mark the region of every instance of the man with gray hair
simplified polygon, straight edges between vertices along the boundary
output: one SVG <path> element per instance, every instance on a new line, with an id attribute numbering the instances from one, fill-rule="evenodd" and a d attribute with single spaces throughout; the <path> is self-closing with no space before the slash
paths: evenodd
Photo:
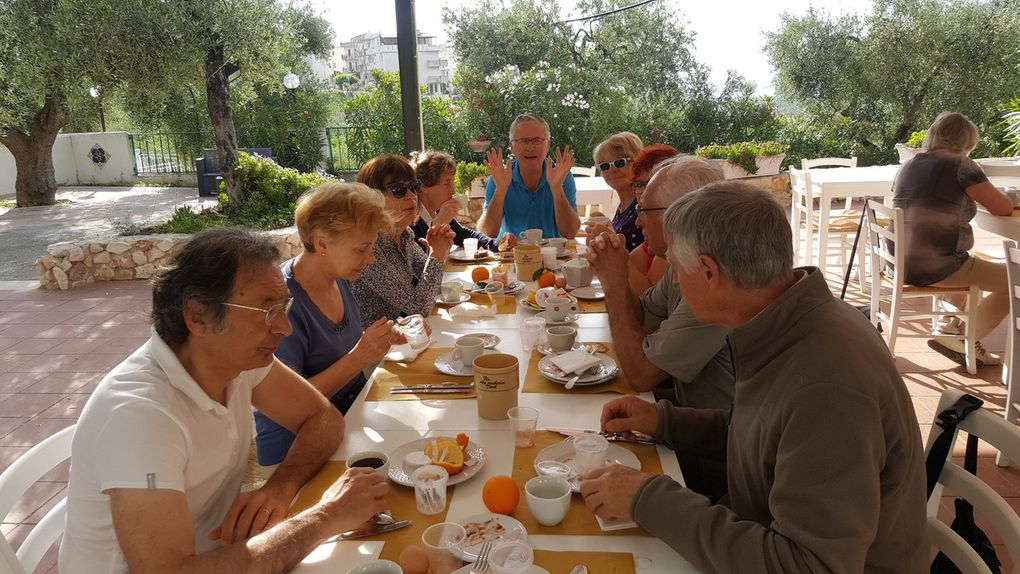
<path id="1" fill-rule="evenodd" d="M 588 507 L 605 519 L 632 519 L 702 570 L 726 572 L 926 572 L 930 549 L 927 533 L 924 459 L 913 406 L 893 360 L 879 334 L 857 310 L 833 297 L 817 267 L 793 269 L 791 230 L 782 209 L 769 192 L 736 182 L 720 182 L 686 195 L 671 206 L 664 217 L 668 260 L 697 320 L 732 328 L 728 338 L 736 374 L 735 401 L 730 410 L 691 409 L 627 397 L 607 403 L 600 418 L 603 430 L 616 433 L 644 432 L 672 448 L 696 448 L 726 453 L 729 491 L 717 505 L 667 478 L 613 464 L 588 474 L 580 489 Z"/>

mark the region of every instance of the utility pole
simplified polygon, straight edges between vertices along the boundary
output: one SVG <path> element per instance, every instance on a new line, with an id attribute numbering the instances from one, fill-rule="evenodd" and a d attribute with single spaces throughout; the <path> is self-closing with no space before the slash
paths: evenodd
<path id="1" fill-rule="evenodd" d="M 423 129 L 417 59 L 417 32 L 415 22 L 415 0 L 395 0 L 396 13 L 398 56 L 404 138 L 404 154 L 424 150 Z"/>

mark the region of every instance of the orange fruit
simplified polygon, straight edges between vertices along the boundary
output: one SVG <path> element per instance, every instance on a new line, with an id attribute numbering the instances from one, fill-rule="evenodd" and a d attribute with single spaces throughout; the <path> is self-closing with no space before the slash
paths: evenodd
<path id="1" fill-rule="evenodd" d="M 488 268 L 481 266 L 479 267 L 475 267 L 471 272 L 471 277 L 473 282 L 477 283 L 488 280 L 490 275 Z"/>
<path id="2" fill-rule="evenodd" d="M 428 443 L 423 452 L 430 458 L 431 464 L 443 467 L 451 475 L 457 474 L 463 470 L 464 464 L 464 454 L 460 445 L 456 442 L 448 438 L 440 437 Z"/>
<path id="3" fill-rule="evenodd" d="M 556 282 L 556 277 L 554 273 L 550 271 L 546 270 L 539 277 L 537 281 L 537 285 L 541 288 L 554 286 Z"/>
<path id="4" fill-rule="evenodd" d="M 482 500 L 490 512 L 509 515 L 515 510 L 519 503 L 520 499 L 520 493 L 518 487 L 510 476 L 502 475 L 496 475 L 487 480 L 483 487 Z"/>

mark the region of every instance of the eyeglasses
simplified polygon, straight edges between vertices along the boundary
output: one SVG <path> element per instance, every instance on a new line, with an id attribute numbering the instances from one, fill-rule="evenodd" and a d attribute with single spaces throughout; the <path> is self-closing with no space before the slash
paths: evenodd
<path id="1" fill-rule="evenodd" d="M 222 303 L 225 306 L 261 312 L 265 314 L 265 322 L 267 326 L 272 326 L 277 319 L 286 314 L 292 306 L 294 300 L 292 296 L 283 302 L 266 309 L 226 302 Z"/>
<path id="2" fill-rule="evenodd" d="M 642 190 L 646 188 L 648 184 L 648 180 L 637 180 L 632 183 L 632 189 L 637 190 Z"/>
<path id="3" fill-rule="evenodd" d="M 635 208 L 638 215 L 640 215 L 649 212 L 659 211 L 668 209 L 668 207 L 664 207 L 644 208 L 639 206 Z"/>
<path id="4" fill-rule="evenodd" d="M 512 142 L 521 145 L 528 146 L 532 146 L 539 145 L 547 141 L 547 138 L 541 137 L 534 137 L 532 138 L 520 138 L 512 140 Z"/>
<path id="5" fill-rule="evenodd" d="M 405 197 L 408 192 L 412 192 L 417 196 L 420 192 L 422 184 L 419 180 L 408 184 L 397 184 L 389 186 L 385 190 L 386 192 L 391 194 L 397 199 L 401 199 Z"/>
<path id="6" fill-rule="evenodd" d="M 617 169 L 621 169 L 627 165 L 633 159 L 628 157 L 629 158 L 619 158 L 610 162 L 603 162 L 598 165 L 599 170 L 603 172 L 608 171 L 612 167 Z"/>

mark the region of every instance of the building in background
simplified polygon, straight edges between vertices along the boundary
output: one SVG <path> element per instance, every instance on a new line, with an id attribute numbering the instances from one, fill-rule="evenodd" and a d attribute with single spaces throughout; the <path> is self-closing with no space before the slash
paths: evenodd
<path id="1" fill-rule="evenodd" d="M 399 72 L 397 41 L 397 36 L 388 37 L 378 33 L 364 33 L 341 43 L 338 50 L 334 50 L 334 60 L 341 61 L 347 66 L 340 71 L 356 76 L 364 87 L 372 84 L 371 70 L 377 69 L 387 72 Z M 417 37 L 418 65 L 419 83 L 426 85 L 428 95 L 448 96 L 452 95 L 452 81 L 454 64 L 451 50 L 444 44 L 437 44 L 435 36 L 418 32 Z"/>

